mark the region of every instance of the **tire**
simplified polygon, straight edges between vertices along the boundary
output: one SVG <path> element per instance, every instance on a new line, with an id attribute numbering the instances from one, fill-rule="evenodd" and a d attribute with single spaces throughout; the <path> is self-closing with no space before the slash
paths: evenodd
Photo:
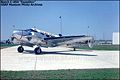
<path id="1" fill-rule="evenodd" d="M 42 53 L 41 48 L 40 47 L 36 47 L 34 50 L 35 54 L 37 55 Z"/>
<path id="2" fill-rule="evenodd" d="M 19 46 L 17 50 L 20 54 L 21 53 L 24 51 L 24 48 L 21 46 Z"/>

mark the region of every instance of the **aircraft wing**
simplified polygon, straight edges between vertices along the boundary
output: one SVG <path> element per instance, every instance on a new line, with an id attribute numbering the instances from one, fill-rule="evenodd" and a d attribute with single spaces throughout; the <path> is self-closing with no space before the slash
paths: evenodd
<path id="1" fill-rule="evenodd" d="M 91 36 L 79 35 L 81 36 L 66 36 L 58 37 L 44 38 L 44 41 L 45 39 L 48 43 L 52 43 L 57 46 L 62 45 L 68 45 L 66 46 L 70 45 L 77 44 L 85 43 L 83 44 L 88 44 L 89 42 L 93 42 L 93 37 Z"/>

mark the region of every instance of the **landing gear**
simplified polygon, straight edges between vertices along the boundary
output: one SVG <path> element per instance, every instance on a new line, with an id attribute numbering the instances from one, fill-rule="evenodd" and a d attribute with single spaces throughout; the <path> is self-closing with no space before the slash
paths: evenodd
<path id="1" fill-rule="evenodd" d="M 19 46 L 17 50 L 20 54 L 21 53 L 24 51 L 24 48 L 21 46 Z"/>
<path id="2" fill-rule="evenodd" d="M 36 47 L 34 50 L 35 54 L 41 54 L 42 52 L 42 51 L 40 47 Z"/>
<path id="3" fill-rule="evenodd" d="M 41 48 L 40 47 L 36 47 L 34 50 L 35 54 L 41 54 L 42 52 Z M 24 51 L 24 48 L 21 46 L 19 46 L 17 50 L 20 54 L 21 53 Z"/>

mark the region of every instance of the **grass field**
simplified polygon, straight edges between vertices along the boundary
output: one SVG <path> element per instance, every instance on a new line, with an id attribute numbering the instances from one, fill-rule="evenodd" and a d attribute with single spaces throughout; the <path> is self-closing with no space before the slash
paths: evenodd
<path id="1" fill-rule="evenodd" d="M 107 79 L 111 80 L 112 79 L 118 80 L 119 78 L 119 70 L 117 69 L 81 69 L 83 70 L 77 69 L 76 70 L 74 69 L 72 70 L 56 70 L 40 71 L 1 71 L 1 79 L 69 79 L 67 80 L 72 79 L 72 80 L 75 79 L 73 80 L 78 79 L 103 79 L 101 80 Z"/>
<path id="2" fill-rule="evenodd" d="M 0 47 L 1 49 L 9 47 L 16 46 L 16 44 L 1 44 Z"/>
<path id="3" fill-rule="evenodd" d="M 80 46 L 80 50 L 81 49 L 94 50 L 120 50 L 120 45 L 95 45 L 91 48 L 90 48 L 86 45 L 82 46 Z"/>

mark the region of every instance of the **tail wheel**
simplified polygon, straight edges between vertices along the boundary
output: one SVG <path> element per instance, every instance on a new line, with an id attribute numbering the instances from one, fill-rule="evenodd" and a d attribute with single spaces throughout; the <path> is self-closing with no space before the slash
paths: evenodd
<path id="1" fill-rule="evenodd" d="M 73 48 L 73 51 L 76 51 L 76 48 Z"/>
<path id="2" fill-rule="evenodd" d="M 18 50 L 18 52 L 22 53 L 24 50 L 25 49 L 21 46 L 19 46 L 17 50 Z"/>
<path id="3" fill-rule="evenodd" d="M 36 47 L 34 50 L 35 54 L 41 54 L 42 52 L 42 51 L 40 47 Z"/>

